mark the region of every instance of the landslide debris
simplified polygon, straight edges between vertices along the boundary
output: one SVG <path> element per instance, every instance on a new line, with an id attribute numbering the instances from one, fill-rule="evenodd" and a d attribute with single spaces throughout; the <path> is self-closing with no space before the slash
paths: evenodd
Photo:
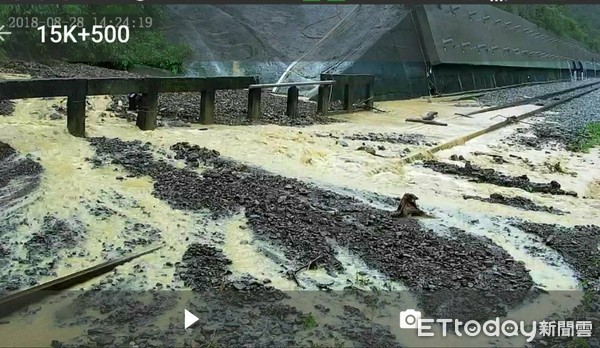
<path id="1" fill-rule="evenodd" d="M 0 100 L 0 116 L 9 116 L 13 113 L 15 108 L 15 104 L 13 101 L 7 100 Z"/>
<path id="2" fill-rule="evenodd" d="M 550 206 L 541 206 L 529 199 L 524 197 L 518 196 L 511 197 L 507 196 L 497 193 L 493 193 L 487 198 L 475 196 L 467 195 L 462 195 L 465 200 L 469 199 L 476 200 L 489 203 L 506 205 L 529 211 L 542 211 L 558 215 L 563 215 L 569 213 L 554 208 Z"/>
<path id="3" fill-rule="evenodd" d="M 600 347 L 600 291 L 600 253 L 598 249 L 600 245 L 600 227 L 595 225 L 580 225 L 572 227 L 567 227 L 556 224 L 535 223 L 519 220 L 513 220 L 511 224 L 525 232 L 538 236 L 547 246 L 557 251 L 571 267 L 578 272 L 580 283 L 584 291 L 582 302 L 567 317 L 569 321 L 591 321 L 591 338 L 555 336 L 545 337 L 532 342 L 534 347 L 575 347 L 579 346 L 592 347 Z"/>
<path id="4" fill-rule="evenodd" d="M 322 255 L 317 265 L 331 273 L 342 272 L 342 265 L 336 258 L 334 244 L 344 247 L 364 260 L 368 266 L 378 270 L 394 280 L 402 281 L 423 298 L 438 298 L 437 302 L 424 300 L 422 304 L 429 313 L 445 312 L 463 316 L 487 317 L 492 314 L 504 313 L 506 309 L 519 303 L 527 294 L 533 283 L 522 264 L 514 261 L 507 253 L 487 239 L 460 233 L 449 239 L 424 228 L 414 219 L 394 219 L 390 212 L 372 208 L 355 199 L 312 186 L 299 181 L 238 165 L 229 165 L 226 161 L 201 173 L 185 169 L 179 169 L 165 162 L 153 160 L 151 144 L 138 142 L 126 142 L 118 139 L 92 138 L 90 142 L 96 150 L 97 158 L 92 161 L 121 165 L 134 176 L 150 175 L 155 181 L 153 194 L 176 209 L 191 210 L 210 210 L 217 218 L 243 210 L 256 237 L 279 247 L 292 264 L 302 265 Z M 179 157 L 198 159 L 206 159 L 206 164 L 216 160 L 217 153 L 182 143 L 173 146 Z M 474 301 L 459 300 L 466 296 Z M 448 296 L 448 290 L 456 296 Z"/>
<path id="5" fill-rule="evenodd" d="M 529 178 L 525 175 L 517 177 L 511 176 L 496 172 L 494 169 L 488 168 L 488 169 L 476 167 L 467 161 L 464 166 L 460 166 L 448 163 L 436 161 L 425 161 L 422 166 L 444 174 L 449 174 L 467 178 L 474 182 L 481 183 L 486 183 L 504 187 L 512 187 L 521 189 L 529 192 L 544 193 L 555 195 L 567 195 L 577 197 L 577 193 L 572 191 L 567 191 L 563 190 L 558 182 L 554 181 L 547 183 L 539 183 L 531 182 Z"/>

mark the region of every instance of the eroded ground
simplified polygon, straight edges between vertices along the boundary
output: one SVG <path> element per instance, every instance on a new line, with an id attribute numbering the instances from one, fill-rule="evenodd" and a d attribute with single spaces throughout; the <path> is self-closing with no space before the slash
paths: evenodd
<path id="1" fill-rule="evenodd" d="M 446 143 L 503 120 L 495 115 L 509 116 L 538 108 L 531 105 L 464 118 L 453 114 L 474 109 L 447 99 L 387 102 L 376 105 L 388 113 L 360 113 L 335 117 L 340 122 L 296 128 L 271 125 L 164 127 L 145 133 L 110 110 L 113 99 L 107 96 L 88 99 L 87 140 L 67 135 L 62 99 L 35 99 L 16 101 L 12 115 L 0 118 L 0 172 L 10 174 L 0 181 L 1 226 L 0 241 L 1 293 L 22 289 L 131 252 L 162 244 L 162 249 L 121 266 L 112 272 L 1 320 L 0 335 L 9 346 L 77 345 L 182 346 L 298 345 L 353 346 L 523 346 L 525 337 L 449 337 L 417 338 L 414 331 L 399 329 L 399 312 L 408 308 L 420 309 L 426 317 L 484 320 L 496 316 L 526 320 L 565 316 L 597 321 L 598 252 L 600 211 L 598 150 L 576 155 L 563 149 L 540 150 L 503 141 L 524 124 L 514 125 L 438 153 L 425 162 L 405 163 L 403 159 L 437 144 Z M 435 218 L 418 220 L 391 218 L 399 197 L 408 192 L 419 196 L 418 204 Z M 422 116 L 429 110 L 437 110 L 448 128 L 405 122 L 404 118 Z M 194 329 L 183 330 L 183 307 L 202 318 Z M 431 170 L 451 165 L 461 174 L 469 160 L 468 176 Z M 496 173 L 502 180 L 470 180 L 479 169 L 486 177 Z M 356 150 L 363 145 L 376 149 L 376 155 Z M 540 337 L 534 344 L 564 344 Z M 595 338 L 585 339 L 586 345 L 599 345 Z"/>

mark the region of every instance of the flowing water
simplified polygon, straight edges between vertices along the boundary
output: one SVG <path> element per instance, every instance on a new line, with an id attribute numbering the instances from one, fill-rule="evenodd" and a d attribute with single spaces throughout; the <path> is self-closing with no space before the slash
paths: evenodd
<path id="1" fill-rule="evenodd" d="M 538 286 L 547 290 L 569 290 L 578 288 L 577 278 L 561 257 L 538 240 L 507 225 L 494 217 L 518 217 L 537 222 L 557 222 L 556 216 L 544 213 L 521 211 L 508 207 L 461 199 L 463 194 L 487 196 L 492 192 L 509 193 L 508 189 L 473 183 L 437 174 L 421 167 L 402 165 L 398 153 L 406 148 L 417 151 L 419 146 L 385 143 L 384 158 L 355 150 L 363 142 L 348 140 L 348 147 L 339 146 L 334 138 L 313 136 L 319 134 L 349 135 L 355 133 L 421 133 L 435 141 L 444 142 L 499 121 L 491 115 L 479 115 L 476 120 L 451 115 L 465 110 L 442 102 L 432 103 L 422 100 L 382 103 L 380 107 L 391 111 L 385 114 L 359 113 L 343 117 L 350 122 L 308 127 L 303 129 L 274 126 L 233 127 L 213 125 L 204 131 L 197 126 L 190 128 L 160 128 L 151 132 L 143 132 L 120 118 L 102 116 L 109 101 L 106 97 L 88 98 L 91 104 L 87 120 L 87 136 L 118 137 L 125 140 L 138 140 L 166 148 L 175 143 L 185 141 L 219 151 L 222 155 L 263 168 L 274 173 L 305 180 L 338 192 L 366 200 L 365 191 L 389 197 L 398 197 L 409 191 L 417 195 L 421 206 L 438 217 L 422 223 L 441 234 L 450 227 L 458 227 L 468 233 L 489 238 L 517 260 L 523 262 Z M 150 178 L 124 178 L 128 174 L 115 165 L 95 169 L 86 159 L 93 157 L 94 152 L 87 141 L 70 136 L 66 130 L 66 120 L 48 120 L 52 104 L 65 104 L 65 99 L 20 99 L 13 116 L 0 118 L 0 141 L 8 143 L 24 155 L 29 154 L 45 168 L 39 189 L 28 199 L 9 209 L 20 212 L 31 224 L 20 228 L 10 239 L 16 245 L 27 240 L 48 213 L 71 222 L 77 220 L 86 226 L 87 237 L 82 247 L 85 256 L 69 256 L 66 250 L 58 251 L 60 257 L 55 276 L 39 278 L 41 282 L 74 272 L 115 256 L 115 247 L 122 246 L 125 237 L 119 233 L 129 224 L 144 223 L 162 231 L 163 248 L 117 268 L 116 272 L 126 275 L 140 265 L 146 269 L 145 277 L 132 279 L 130 286 L 140 290 L 153 288 L 156 283 L 179 285 L 174 280 L 174 268 L 165 266 L 166 261 L 179 261 L 190 243 L 200 242 L 218 245 L 232 262 L 231 270 L 235 276 L 247 273 L 258 279 L 269 278 L 274 286 L 283 290 L 298 290 L 297 285 L 284 276 L 275 259 L 287 263 L 285 256 L 274 246 L 255 240 L 243 213 L 220 221 L 211 221 L 206 213 L 175 210 L 151 194 L 153 182 Z M 11 317 L 9 323 L 0 326 L 0 336 L 6 345 L 25 345 L 22 338 L 35 325 L 35 335 L 27 335 L 27 345 L 47 345 L 52 339 L 67 340 L 78 334 L 78 327 L 57 328 L 52 326 L 57 306 L 50 305 L 33 317 Z M 378 288 L 405 289 L 404 285 L 391 281 L 347 250 L 337 247 L 337 258 L 345 265 L 346 273 L 333 276 L 319 270 L 302 272 L 301 279 L 313 291 L 319 282 L 333 282 L 332 289 L 341 289 L 350 281 L 365 277 Z M 568 189 L 593 192 L 593 186 L 600 176 L 599 167 L 585 161 L 598 154 L 569 158 L 560 153 L 552 153 L 555 157 L 565 158 L 568 167 L 580 173 L 577 177 L 537 173 L 535 179 L 549 180 L 554 177 Z M 598 218 L 598 201 L 522 193 L 538 202 L 573 212 L 559 220 L 566 225 L 583 224 Z M 403 301 L 372 317 L 374 321 L 389 327 L 402 345 L 431 345 L 432 341 L 422 340 L 398 328 L 398 312 L 409 307 L 416 308 L 416 300 L 407 295 Z M 577 304 L 576 299 L 555 302 L 551 305 L 540 305 L 540 301 L 552 301 L 542 296 L 534 303 L 519 308 L 508 315 L 521 319 L 565 311 Z M 498 142 L 508 128 L 438 154 L 441 159 L 452 153 L 468 153 Z M 421 115 L 433 108 L 457 127 L 436 127 L 406 123 L 403 118 Z M 436 343 L 451 346 L 476 346 L 488 343 L 488 339 L 453 336 Z M 106 218 L 95 216 L 85 207 L 102 205 L 119 213 Z M 381 209 L 394 210 L 393 206 L 372 199 L 370 203 Z M 507 339 L 499 344 L 523 344 L 523 338 Z M 543 161 L 544 153 L 526 153 L 535 161 Z M 544 251 L 534 256 L 527 250 L 533 246 Z M 525 170 L 521 165 L 513 164 L 515 174 Z M 99 282 L 100 278 L 81 286 L 85 288 Z"/>

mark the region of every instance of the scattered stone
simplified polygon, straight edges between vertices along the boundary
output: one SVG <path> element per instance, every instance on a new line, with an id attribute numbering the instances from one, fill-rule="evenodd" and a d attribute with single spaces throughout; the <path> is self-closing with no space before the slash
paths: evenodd
<path id="1" fill-rule="evenodd" d="M 498 193 L 492 193 L 489 198 L 485 198 L 481 197 L 466 195 L 463 196 L 464 199 L 471 199 L 496 204 L 500 204 L 514 207 L 525 210 L 532 211 L 544 211 L 552 214 L 561 215 L 569 214 L 568 213 L 552 207 L 538 205 L 529 199 L 522 197 L 518 196 L 512 197 L 508 197 Z"/>
<path id="2" fill-rule="evenodd" d="M 438 114 L 438 112 L 434 111 L 429 111 L 426 115 L 421 118 L 424 120 L 434 120 Z"/>
<path id="3" fill-rule="evenodd" d="M 470 181 L 493 184 L 498 186 L 519 188 L 529 192 L 546 193 L 556 195 L 567 195 L 577 197 L 577 193 L 570 191 L 561 190 L 561 185 L 555 181 L 548 183 L 539 183 L 531 182 L 526 175 L 515 177 L 495 172 L 493 169 L 482 169 L 472 165 L 468 160 L 463 168 L 454 164 L 435 161 L 426 161 L 422 164 L 426 167 L 441 173 L 455 175 L 471 179 Z"/>
<path id="4" fill-rule="evenodd" d="M 0 116 L 11 116 L 15 109 L 15 104 L 13 101 L 7 100 L 0 100 Z"/>
<path id="5" fill-rule="evenodd" d="M 434 146 L 438 144 L 437 142 L 429 141 L 428 138 L 423 135 L 419 134 L 387 133 L 368 133 L 364 134 L 353 134 L 342 137 L 347 140 L 362 141 L 381 142 L 395 144 L 405 144 L 423 146 Z M 335 137 L 330 134 L 316 134 L 317 137 L 332 137 L 338 139 Z"/>

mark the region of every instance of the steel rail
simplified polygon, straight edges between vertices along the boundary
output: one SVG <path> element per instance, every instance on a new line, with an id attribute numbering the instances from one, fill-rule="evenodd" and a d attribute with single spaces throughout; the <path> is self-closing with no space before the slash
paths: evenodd
<path id="1" fill-rule="evenodd" d="M 518 106 L 522 105 L 531 104 L 532 100 L 544 100 L 580 89 L 587 88 L 600 84 L 600 80 L 592 83 L 581 86 L 572 87 L 561 91 L 553 92 L 527 99 L 511 102 L 504 104 L 470 112 L 465 114 L 461 113 L 456 113 L 456 115 L 463 116 L 471 116 L 477 114 Z"/>
<path id="2" fill-rule="evenodd" d="M 600 90 L 600 86 L 596 88 L 577 94 L 544 106 L 538 109 L 516 116 L 509 117 L 504 121 L 498 123 L 483 129 L 430 148 L 401 159 L 401 163 L 410 163 L 419 160 L 430 158 L 432 154 L 440 151 L 449 149 L 463 144 L 477 137 L 516 123 L 534 115 L 550 109 L 595 91 Z"/>

